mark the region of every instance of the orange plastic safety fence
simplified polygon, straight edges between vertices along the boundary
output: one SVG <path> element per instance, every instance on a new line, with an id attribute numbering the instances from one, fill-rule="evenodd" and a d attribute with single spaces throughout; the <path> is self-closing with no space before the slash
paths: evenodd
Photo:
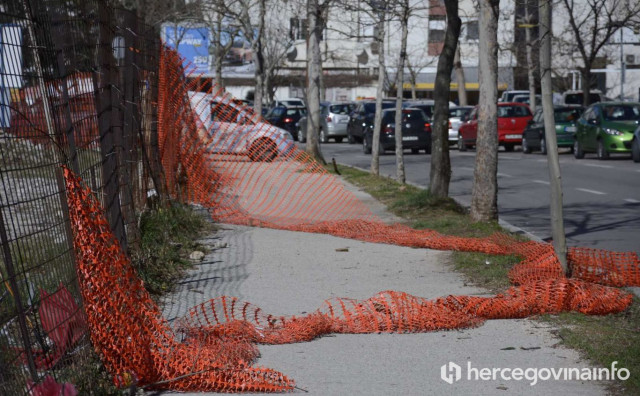
<path id="1" fill-rule="evenodd" d="M 159 104 L 159 125 L 161 156 L 169 189 L 174 195 L 209 207 L 217 221 L 326 234 L 372 242 L 427 248 L 517 255 L 523 258 L 508 274 L 514 286 L 494 297 L 450 296 L 429 300 L 396 291 L 384 291 L 367 300 L 331 299 L 315 312 L 301 317 L 275 317 L 250 304 L 224 295 L 192 308 L 185 317 L 178 320 L 177 335 L 168 326 L 111 234 L 96 201 L 71 172 L 65 170 L 81 287 L 93 342 L 110 372 L 122 384 L 135 380 L 141 385 L 181 390 L 254 391 L 286 391 L 294 388 L 294 382 L 275 370 L 250 367 L 257 356 L 256 343 L 277 344 L 306 341 L 331 333 L 421 332 L 477 326 L 487 319 L 521 318 L 537 314 L 573 311 L 589 314 L 605 314 L 625 310 L 633 300 L 631 294 L 608 286 L 640 285 L 639 260 L 635 253 L 615 253 L 592 249 L 572 248 L 568 258 L 574 274 L 566 279 L 550 244 L 518 241 L 501 233 L 485 239 L 447 236 L 431 230 L 415 230 L 400 224 L 388 225 L 377 219 L 340 181 L 295 147 L 288 134 L 266 123 L 248 108 L 237 103 L 217 88 L 200 93 L 198 80 L 189 84 L 182 74 L 180 57 L 166 48 L 162 53 Z"/>

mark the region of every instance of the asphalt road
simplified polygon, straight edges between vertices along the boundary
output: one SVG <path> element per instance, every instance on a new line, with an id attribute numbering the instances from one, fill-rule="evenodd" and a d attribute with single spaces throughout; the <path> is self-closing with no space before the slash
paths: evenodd
<path id="1" fill-rule="evenodd" d="M 594 154 L 587 154 L 585 159 L 577 160 L 567 151 L 560 151 L 560 161 L 563 186 L 565 231 L 568 245 L 606 249 L 616 251 L 634 251 L 640 253 L 640 164 L 634 163 L 629 156 L 614 156 L 608 161 L 597 160 Z M 499 151 L 498 179 L 499 189 L 498 202 L 500 219 L 526 231 L 541 239 L 550 240 L 551 236 L 549 203 L 550 194 L 547 158 L 539 153 L 527 154 L 517 151 L 508 153 Z M 466 206 L 470 205 L 475 157 L 475 150 L 462 153 L 453 148 L 451 152 L 452 172 L 450 196 Z M 361 144 L 351 145 L 344 143 L 328 143 L 321 146 L 322 153 L 328 161 L 334 158 L 339 163 L 369 169 L 372 156 L 363 154 Z M 429 185 L 430 156 L 423 153 L 415 155 L 405 150 L 406 180 L 421 186 Z M 394 177 L 396 172 L 395 154 L 388 152 L 380 157 L 380 171 L 382 175 Z"/>

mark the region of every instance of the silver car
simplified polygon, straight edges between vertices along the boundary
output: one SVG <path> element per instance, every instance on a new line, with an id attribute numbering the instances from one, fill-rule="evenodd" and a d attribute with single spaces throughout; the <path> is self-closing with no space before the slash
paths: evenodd
<path id="1" fill-rule="evenodd" d="M 320 114 L 319 139 L 321 143 L 327 143 L 330 139 L 334 139 L 336 143 L 341 143 L 343 139 L 347 136 L 347 125 L 349 121 L 350 114 L 355 107 L 355 103 L 351 102 L 322 102 L 320 106 L 321 107 Z M 301 118 L 298 123 L 298 140 L 304 143 L 306 140 L 307 115 Z"/>
<path id="2" fill-rule="evenodd" d="M 456 145 L 458 140 L 458 132 L 461 125 L 465 122 L 464 118 L 470 114 L 474 107 L 472 106 L 458 106 L 456 107 L 450 107 L 449 112 L 449 119 L 448 140 L 450 145 Z"/>

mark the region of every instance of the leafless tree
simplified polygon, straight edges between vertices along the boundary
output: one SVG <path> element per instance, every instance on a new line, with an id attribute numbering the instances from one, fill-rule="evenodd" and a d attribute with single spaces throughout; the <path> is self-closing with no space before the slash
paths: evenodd
<path id="1" fill-rule="evenodd" d="M 565 273 L 568 274 L 566 237 L 564 232 L 562 194 L 561 178 L 559 165 L 552 95 L 551 66 L 551 42 L 552 38 L 551 25 L 551 0 L 539 0 L 540 12 L 540 55 L 541 77 L 542 100 L 543 112 L 549 169 L 551 197 L 551 217 L 553 242 L 555 252 Z"/>
<path id="2" fill-rule="evenodd" d="M 265 25 L 265 17 L 267 9 L 267 0 L 236 0 L 235 2 L 225 2 L 225 14 L 234 19 L 238 25 L 245 39 L 251 45 L 252 59 L 254 66 L 255 89 L 254 92 L 254 109 L 257 115 L 262 113 L 265 73 L 265 58 L 264 47 Z"/>
<path id="3" fill-rule="evenodd" d="M 397 0 L 395 11 L 401 26 L 401 42 L 396 71 L 396 97 L 395 120 L 395 132 L 396 176 L 397 180 L 402 183 L 406 183 L 406 178 L 403 153 L 402 112 L 403 93 L 404 71 L 406 57 L 407 41 L 409 21 L 412 11 L 409 0 Z"/>
<path id="4" fill-rule="evenodd" d="M 264 69 L 265 73 L 264 86 L 264 95 L 265 102 L 269 104 L 273 102 L 276 86 L 277 78 L 293 42 L 285 26 L 281 24 L 269 24 L 269 26 L 265 26 L 264 45 Z"/>
<path id="5" fill-rule="evenodd" d="M 377 30 L 375 40 L 379 48 L 378 82 L 376 94 L 376 106 L 374 120 L 372 143 L 372 151 L 371 172 L 375 175 L 379 175 L 380 132 L 382 121 L 382 101 L 385 82 L 386 70 L 384 41 L 385 33 L 385 23 L 387 19 L 386 11 L 388 7 L 387 2 L 383 0 L 373 0 L 370 5 L 372 11 L 375 16 L 377 24 Z"/>
<path id="6" fill-rule="evenodd" d="M 417 99 L 417 93 L 416 89 L 418 76 L 423 69 L 433 64 L 436 58 L 427 56 L 426 52 L 427 48 L 425 46 L 421 46 L 413 51 L 407 52 L 406 66 L 408 73 L 409 82 L 411 85 L 411 95 L 412 99 Z"/>
<path id="7" fill-rule="evenodd" d="M 448 141 L 449 95 L 452 71 L 461 28 L 461 20 L 458 14 L 458 0 L 444 0 L 447 18 L 447 23 L 443 49 L 439 56 L 434 91 L 435 104 L 434 109 L 434 120 L 432 124 L 432 145 L 429 189 L 434 196 L 447 198 L 448 194 L 451 174 L 451 167 L 449 154 Z"/>
<path id="8" fill-rule="evenodd" d="M 497 116 L 497 53 L 498 49 L 497 34 L 499 11 L 499 0 L 480 0 L 480 13 L 479 24 L 480 28 L 479 45 L 479 84 L 478 127 L 476 147 L 476 156 L 470 213 L 472 220 L 477 221 L 485 221 L 496 220 L 498 215 L 497 206 L 497 181 L 498 151 Z"/>
<path id="9" fill-rule="evenodd" d="M 462 68 L 461 56 L 460 45 L 457 45 L 455 53 L 454 62 L 454 66 L 456 74 L 457 89 L 459 102 L 458 100 L 459 106 L 467 106 L 468 104 L 467 94 L 466 87 L 466 80 L 463 67 Z"/>
<path id="10" fill-rule="evenodd" d="M 590 103 L 590 84 L 592 77 L 592 70 L 603 48 L 607 44 L 618 29 L 631 23 L 640 21 L 640 2 L 625 0 L 560 0 L 568 18 L 567 34 L 572 38 L 564 42 L 569 54 L 578 53 L 582 62 L 580 69 L 583 83 L 583 103 L 586 107 Z"/>
<path id="11" fill-rule="evenodd" d="M 325 162 L 319 147 L 319 137 L 318 133 L 320 122 L 320 101 L 322 70 L 322 64 L 320 42 L 322 38 L 323 30 L 325 23 L 324 19 L 327 7 L 329 7 L 331 0 L 326 0 L 321 3 L 320 0 L 308 0 L 307 7 L 308 29 L 307 71 L 307 107 L 308 113 L 307 132 L 307 142 L 305 151 L 313 157 L 323 163 Z"/>
<path id="12" fill-rule="evenodd" d="M 536 67 L 534 63 L 534 49 L 535 40 L 532 36 L 532 32 L 535 22 L 532 14 L 529 13 L 529 1 L 525 1 L 524 8 L 525 15 L 519 22 L 519 27 L 525 28 L 526 52 L 527 67 L 529 90 L 529 106 L 532 112 L 535 112 L 536 104 L 536 86 L 535 77 Z"/>
<path id="13" fill-rule="evenodd" d="M 225 58 L 229 53 L 235 41 L 240 35 L 240 28 L 236 21 L 228 15 L 227 11 L 231 4 L 230 2 L 223 0 L 211 0 L 207 1 L 199 0 L 193 3 L 199 3 L 202 11 L 202 21 L 209 29 L 211 36 L 210 46 L 213 57 L 213 64 L 216 84 L 223 89 L 224 83 L 222 76 L 223 72 L 223 63 Z"/>

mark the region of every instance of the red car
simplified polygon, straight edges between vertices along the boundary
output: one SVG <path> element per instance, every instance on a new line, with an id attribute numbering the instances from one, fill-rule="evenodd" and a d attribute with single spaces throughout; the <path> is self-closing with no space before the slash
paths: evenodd
<path id="1" fill-rule="evenodd" d="M 527 104 L 519 103 L 501 103 L 498 103 L 498 141 L 499 145 L 504 147 L 506 151 L 513 151 L 516 145 L 521 145 L 523 131 L 528 123 L 532 118 L 532 114 Z M 460 126 L 458 136 L 458 149 L 463 152 L 476 145 L 478 119 L 477 120 L 478 107 L 476 106 L 465 123 Z"/>

